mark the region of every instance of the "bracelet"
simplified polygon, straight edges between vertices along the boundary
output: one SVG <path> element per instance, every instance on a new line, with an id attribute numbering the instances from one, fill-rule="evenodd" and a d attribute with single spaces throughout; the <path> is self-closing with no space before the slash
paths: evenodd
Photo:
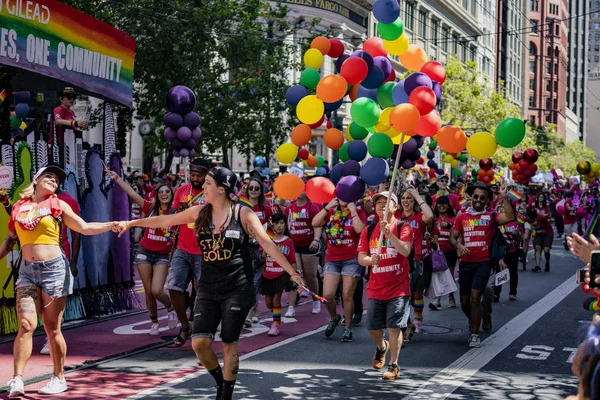
<path id="1" fill-rule="evenodd" d="M 326 210 L 324 211 L 329 212 L 329 209 L 326 207 L 324 207 L 323 210 Z"/>
<path id="2" fill-rule="evenodd" d="M 427 202 L 423 201 L 417 205 L 420 207 Z"/>
<path id="3" fill-rule="evenodd" d="M 352 218 L 354 218 L 358 217 L 357 213 L 356 215 L 353 215 Z"/>
<path id="4" fill-rule="evenodd" d="M 296 273 L 297 274 L 294 274 L 290 275 L 290 279 L 294 278 L 295 277 L 300 277 L 300 275 Z"/>
<path id="5" fill-rule="evenodd" d="M 71 127 L 75 127 L 75 120 L 72 120 L 70 124 Z"/>
<path id="6" fill-rule="evenodd" d="M 126 228 L 126 229 L 130 229 L 130 222 L 128 221 L 125 222 Z"/>

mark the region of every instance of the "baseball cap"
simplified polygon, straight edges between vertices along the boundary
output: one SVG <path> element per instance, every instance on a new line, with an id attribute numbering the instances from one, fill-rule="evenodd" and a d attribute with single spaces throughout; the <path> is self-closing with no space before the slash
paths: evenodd
<path id="1" fill-rule="evenodd" d="M 235 173 L 228 169 L 223 167 L 215 167 L 208 172 L 208 176 L 212 177 L 215 181 L 216 185 L 224 188 L 230 196 L 238 192 L 241 186 L 241 181 Z"/>
<path id="2" fill-rule="evenodd" d="M 373 197 L 371 202 L 376 203 L 379 198 L 382 197 L 386 198 L 387 200 L 391 195 L 391 200 L 395 202 L 396 205 L 399 205 L 397 196 L 393 193 L 390 194 L 389 190 L 375 194 Z"/>
<path id="3" fill-rule="evenodd" d="M 59 185 L 63 183 L 66 179 L 66 174 L 64 170 L 58 166 L 56 165 L 49 165 L 38 170 L 35 175 L 33 179 L 34 180 L 38 179 L 40 176 L 46 173 L 50 173 L 55 175 L 56 177 L 57 175 Z"/>
<path id="4" fill-rule="evenodd" d="M 62 97 L 70 95 L 75 97 L 79 95 L 78 94 L 72 87 L 66 87 L 59 91 L 59 97 Z"/>
<path id="5" fill-rule="evenodd" d="M 212 163 L 211 162 L 200 157 L 198 157 L 193 160 L 190 164 L 190 171 L 197 172 L 207 172 L 212 165 Z"/>

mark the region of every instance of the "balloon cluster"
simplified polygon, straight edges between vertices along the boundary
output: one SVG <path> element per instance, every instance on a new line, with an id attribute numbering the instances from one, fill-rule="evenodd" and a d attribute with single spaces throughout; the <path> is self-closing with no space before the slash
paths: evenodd
<path id="1" fill-rule="evenodd" d="M 165 139 L 170 142 L 173 149 L 173 155 L 176 157 L 195 157 L 195 148 L 202 135 L 200 127 L 200 118 L 198 114 L 192 111 L 196 104 L 196 98 L 194 92 L 186 86 L 175 86 L 168 91 L 166 98 L 166 104 L 169 111 L 164 117 L 163 121 L 165 126 L 164 135 Z"/>
<path id="2" fill-rule="evenodd" d="M 479 161 L 479 168 L 477 171 L 477 180 L 487 185 L 491 184 L 494 179 L 495 172 L 493 168 L 494 168 L 494 164 L 492 158 L 487 158 Z"/>
<path id="3" fill-rule="evenodd" d="M 15 98 L 16 102 L 14 114 L 11 115 L 10 118 L 11 138 L 14 138 L 18 136 L 24 136 L 24 129 L 26 125 L 23 120 L 26 118 L 30 110 L 28 104 L 30 97 L 30 91 L 23 91 L 15 93 Z"/>
<path id="4" fill-rule="evenodd" d="M 595 180 L 600 176 L 600 163 L 591 163 L 588 161 L 582 161 L 577 164 L 576 168 L 578 173 L 581 175 L 585 183 L 591 183 Z"/>
<path id="5" fill-rule="evenodd" d="M 535 163 L 538 158 L 538 153 L 535 149 L 529 148 L 523 152 L 515 151 L 512 156 L 512 163 L 509 164 L 509 169 L 513 172 L 512 177 L 515 182 L 527 185 L 531 182 L 531 178 L 535 175 L 538 169 L 537 165 Z"/>

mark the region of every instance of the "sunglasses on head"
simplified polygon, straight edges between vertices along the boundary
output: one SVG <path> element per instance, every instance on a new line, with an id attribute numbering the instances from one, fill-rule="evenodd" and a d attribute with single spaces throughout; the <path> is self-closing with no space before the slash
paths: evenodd
<path id="1" fill-rule="evenodd" d="M 476 194 L 472 196 L 473 200 L 479 200 L 483 201 L 487 200 L 487 196 L 485 195 L 478 195 Z"/>
<path id="2" fill-rule="evenodd" d="M 259 191 L 262 189 L 258 186 L 248 186 L 248 190 L 251 191 Z"/>

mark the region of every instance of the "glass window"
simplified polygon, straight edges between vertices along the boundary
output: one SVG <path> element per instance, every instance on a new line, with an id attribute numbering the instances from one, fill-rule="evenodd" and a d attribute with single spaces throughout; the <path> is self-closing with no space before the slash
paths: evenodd
<path id="1" fill-rule="evenodd" d="M 535 79 L 531 78 L 533 79 L 530 79 L 529 83 L 530 83 L 529 87 L 530 89 L 535 91 Z"/>
<path id="2" fill-rule="evenodd" d="M 548 57 L 551 57 L 552 55 L 552 49 L 551 47 L 547 47 L 547 53 L 546 53 Z"/>
<path id="3" fill-rule="evenodd" d="M 594 62 L 600 62 L 600 56 L 596 55 L 594 57 Z"/>
<path id="4" fill-rule="evenodd" d="M 431 21 L 431 39 L 434 45 L 438 45 L 439 25 L 439 20 L 433 19 Z"/>
<path id="5" fill-rule="evenodd" d="M 536 20 L 530 20 L 531 26 L 531 33 L 537 34 L 538 32 L 538 21 Z"/>
<path id="6" fill-rule="evenodd" d="M 554 109 L 556 109 L 557 111 L 558 107 L 558 100 L 556 97 L 554 100 Z"/>
<path id="7" fill-rule="evenodd" d="M 534 96 L 530 96 L 529 99 L 529 105 L 530 107 L 534 107 L 535 105 L 535 98 Z"/>
<path id="8" fill-rule="evenodd" d="M 406 5 L 406 9 L 405 18 L 404 22 L 407 29 L 412 30 L 410 31 L 414 30 L 414 18 L 415 4 L 407 1 Z"/>
<path id="9" fill-rule="evenodd" d="M 594 44 L 594 51 L 596 52 L 600 51 L 600 45 L 596 44 L 595 46 Z"/>
<path id="10" fill-rule="evenodd" d="M 594 40 L 596 41 L 600 41 L 600 34 L 596 33 L 595 35 L 594 33 Z"/>
<path id="11" fill-rule="evenodd" d="M 550 74 L 552 73 L 552 65 L 549 61 L 547 64 L 547 73 Z"/>
<path id="12" fill-rule="evenodd" d="M 443 28 L 442 29 L 442 39 L 441 46 L 442 50 L 447 51 L 448 51 L 448 44 L 450 40 L 450 32 L 449 28 L 445 27 Z"/>
<path id="13" fill-rule="evenodd" d="M 424 11 L 419 11 L 419 34 L 422 38 L 426 38 L 427 26 L 427 13 Z"/>
<path id="14" fill-rule="evenodd" d="M 477 50 L 474 46 L 470 48 L 470 57 L 471 61 L 475 61 L 477 57 Z"/>
<path id="15" fill-rule="evenodd" d="M 462 0 L 462 5 L 465 10 L 468 10 L 469 1 L 467 0 Z"/>
<path id="16" fill-rule="evenodd" d="M 458 54 L 458 50 L 459 40 L 457 35 L 453 35 L 452 48 L 452 52 L 451 50 L 452 55 L 456 55 Z"/>
<path id="17" fill-rule="evenodd" d="M 594 23 L 594 29 L 596 30 L 600 30 L 600 23 L 596 23 L 598 22 Z"/>
<path id="18" fill-rule="evenodd" d="M 554 81 L 554 92 L 556 92 L 557 94 L 558 90 L 558 81 Z"/>
<path id="19" fill-rule="evenodd" d="M 471 0 L 471 7 L 470 12 L 472 16 L 476 17 L 477 15 L 477 4 L 476 0 Z"/>
<path id="20" fill-rule="evenodd" d="M 550 92 L 552 87 L 551 81 L 550 80 L 546 80 L 546 91 Z"/>
<path id="21" fill-rule="evenodd" d="M 558 65 L 559 64 L 555 63 L 554 68 L 554 73 L 557 74 L 558 74 Z"/>
<path id="22" fill-rule="evenodd" d="M 535 73 L 536 71 L 535 72 L 536 66 L 536 62 L 534 61 L 530 61 L 530 72 Z"/>
<path id="23" fill-rule="evenodd" d="M 546 109 L 550 109 L 551 107 L 551 99 L 547 97 L 546 100 Z"/>
<path id="24" fill-rule="evenodd" d="M 531 55 L 537 55 L 537 48 L 533 42 L 530 42 L 529 53 Z"/>

